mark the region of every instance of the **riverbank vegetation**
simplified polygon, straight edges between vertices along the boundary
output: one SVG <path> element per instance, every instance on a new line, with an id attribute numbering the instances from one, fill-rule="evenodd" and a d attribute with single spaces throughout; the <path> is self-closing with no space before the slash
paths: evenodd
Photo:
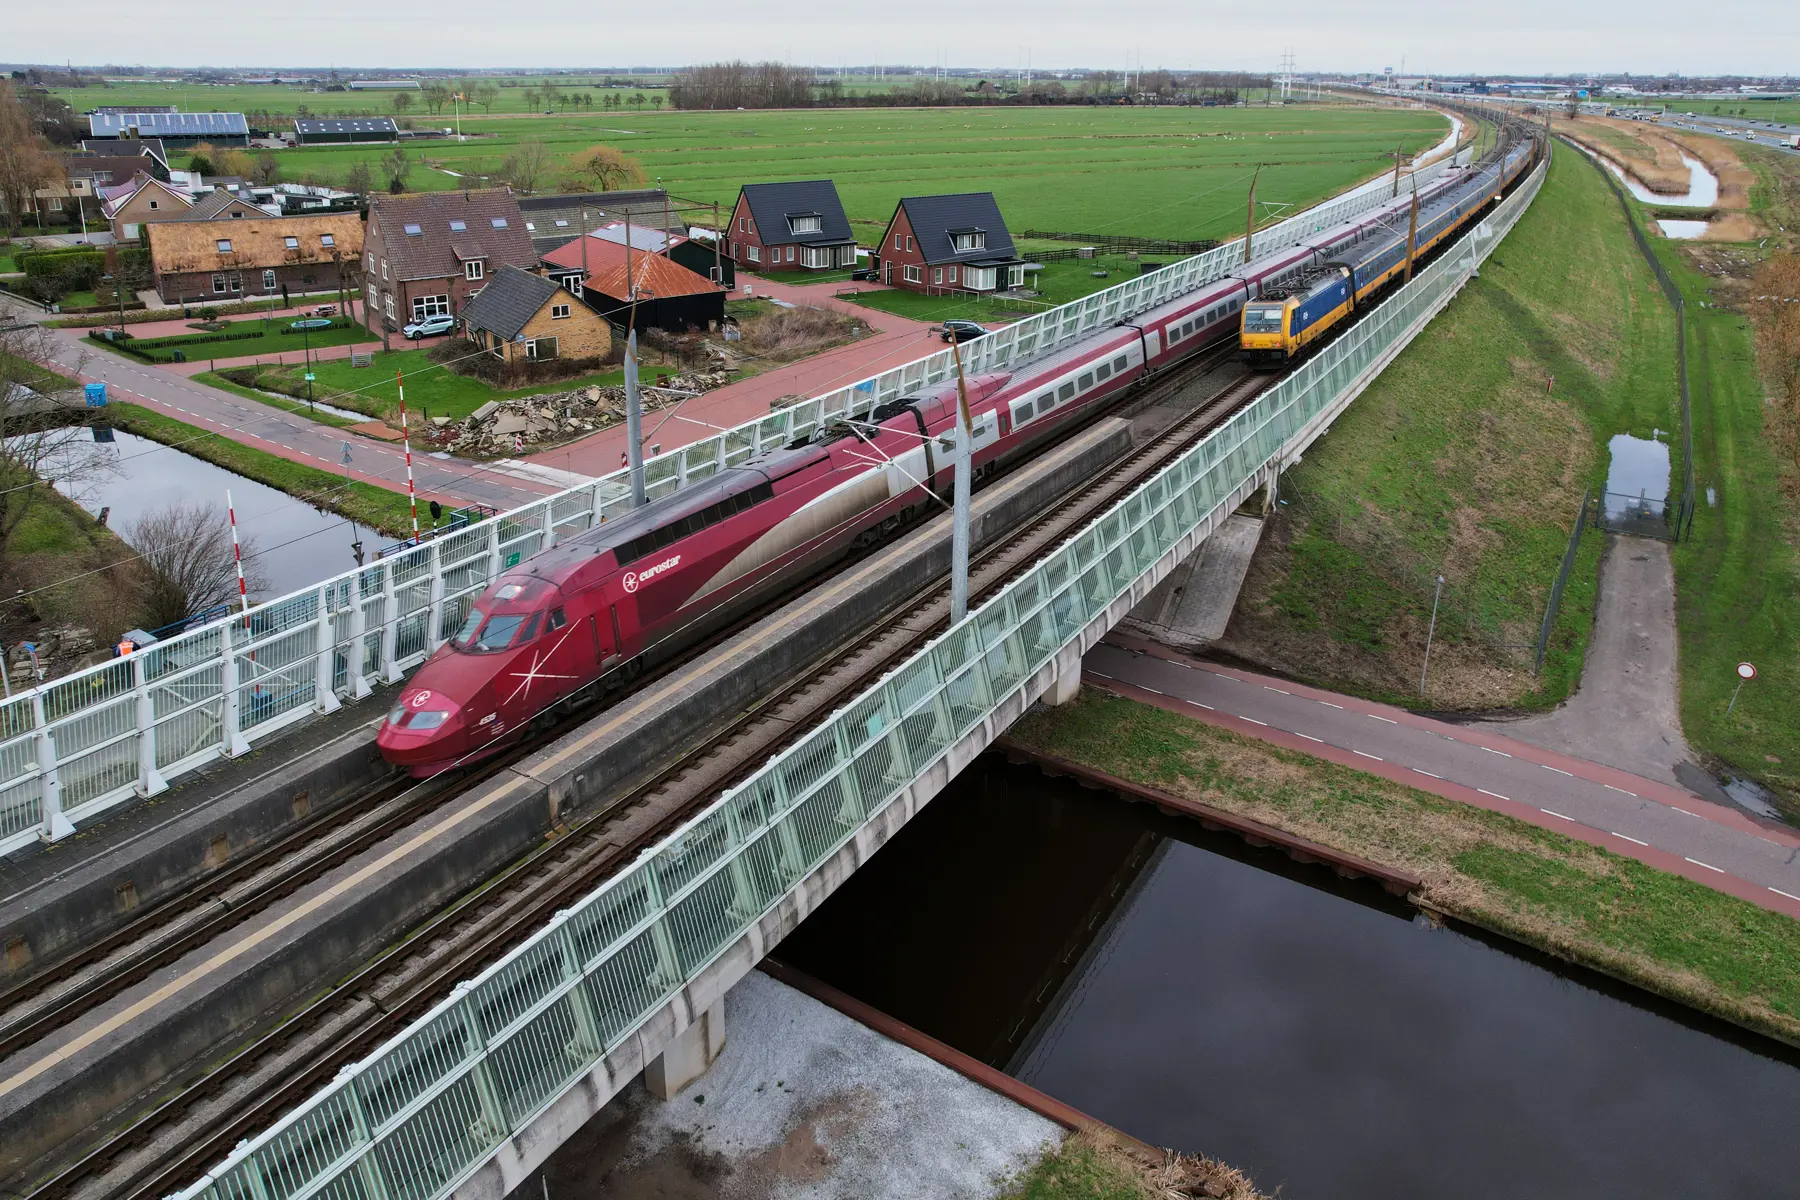
<path id="1" fill-rule="evenodd" d="M 1424 880 L 1418 899 L 1431 908 L 1762 1033 L 1800 1046 L 1800 922 L 1677 876 L 1535 826 L 1216 728 L 1148 705 L 1086 688 L 1074 704 L 1030 713 L 1008 736 L 1024 745 L 1243 815 L 1378 863 L 1412 871 Z"/>
<path id="2" fill-rule="evenodd" d="M 1143 1149 L 1126 1144 L 1106 1130 L 1084 1130 L 1068 1136 L 1019 1177 L 1003 1187 L 994 1200 L 1183 1200 L 1190 1197 L 1215 1197 L 1224 1200 L 1265 1200 L 1245 1174 L 1215 1160 L 1181 1154 L 1152 1156 Z"/>
<path id="3" fill-rule="evenodd" d="M 1585 493 L 1605 483 L 1608 439 L 1619 432 L 1668 440 L 1679 425 L 1672 316 L 1605 180 L 1577 153 L 1560 146 L 1541 194 L 1480 273 L 1281 481 L 1281 502 L 1267 528 L 1220 650 L 1264 668 L 1396 703 L 1443 709 L 1535 707 L 1557 703 L 1577 684 L 1590 626 L 1602 537 L 1585 535 L 1540 676 L 1532 672 L 1540 621 Z M 1418 688 L 1434 603 L 1437 610 L 1430 673 L 1423 698 Z"/>

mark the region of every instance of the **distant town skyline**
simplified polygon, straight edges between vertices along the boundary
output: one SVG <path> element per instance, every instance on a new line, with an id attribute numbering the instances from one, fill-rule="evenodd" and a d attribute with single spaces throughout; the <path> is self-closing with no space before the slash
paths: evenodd
<path id="1" fill-rule="evenodd" d="M 28 62 L 270 69 L 319 65 L 320 42 L 302 29 L 332 29 L 341 71 L 375 70 L 399 61 L 420 69 L 559 69 L 557 63 L 621 61 L 668 67 L 724 58 L 767 59 L 823 66 L 879 62 L 1011 70 L 1027 63 L 1040 70 L 1145 68 L 1273 71 L 1287 49 L 1301 71 L 1378 72 L 1384 68 L 1439 75 L 1612 73 L 1777 75 L 1800 73 L 1800 28 L 1790 0 L 1739 0 L 1729 12 L 1669 2 L 1530 0 L 1477 8 L 1413 0 L 1368 0 L 1352 6 L 1305 0 L 1282 5 L 1210 9 L 1169 0 L 1145 0 L 1099 9 L 1065 0 L 1004 1 L 954 13 L 954 37 L 934 33 L 930 22 L 894 22 L 887 11 L 855 4 L 796 23 L 715 0 L 694 0 L 678 25 L 653 8 L 603 12 L 575 0 L 542 0 L 522 22 L 472 0 L 439 0 L 427 10 L 385 10 L 343 0 L 315 0 L 303 12 L 254 10 L 172 0 L 150 9 L 113 0 L 94 0 L 78 22 L 44 5 L 24 6 L 10 18 L 7 56 Z"/>

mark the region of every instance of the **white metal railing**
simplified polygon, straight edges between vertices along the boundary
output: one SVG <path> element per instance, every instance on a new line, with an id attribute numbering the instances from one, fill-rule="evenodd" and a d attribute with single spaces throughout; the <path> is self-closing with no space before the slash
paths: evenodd
<path id="1" fill-rule="evenodd" d="M 1450 300 L 1530 204 L 1546 172 L 1542 164 L 1469 237 L 1351 329 L 906 662 L 476 978 L 263 1134 L 240 1145 L 223 1164 L 179 1195 L 184 1200 L 282 1200 L 303 1197 L 427 1200 L 442 1195 L 637 1031 L 900 793 L 1011 700 L 1037 670 L 1077 638 L 1187 537 L 1236 501 L 1245 483 L 1299 454 L 1330 418 Z"/>
<path id="2" fill-rule="evenodd" d="M 510 565 L 631 506 L 627 472 L 618 471 L 202 627 L 177 634 L 127 658 L 77 672 L 0 703 L 0 855 L 40 839 L 53 841 L 111 807 L 161 793 L 170 778 L 222 756 L 230 756 L 297 721 L 369 694 L 372 683 L 396 682 L 453 634 L 486 583 Z M 646 492 L 652 499 L 805 435 L 834 418 L 863 416 L 875 405 L 950 379 L 955 367 L 947 349 L 647 460 Z M 1241 239 L 1008 326 L 961 349 L 971 373 L 1011 368 L 1228 275 L 1243 259 Z M 1393 201 L 1383 178 L 1254 234 L 1252 258 L 1260 257 Z M 1415 173 L 1421 185 L 1439 178 L 1448 167 L 1448 158 Z"/>

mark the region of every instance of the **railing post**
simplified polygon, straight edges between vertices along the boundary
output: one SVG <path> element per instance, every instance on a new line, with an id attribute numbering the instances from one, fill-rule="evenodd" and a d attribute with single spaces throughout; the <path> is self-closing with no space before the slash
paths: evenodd
<path id="1" fill-rule="evenodd" d="M 141 798 L 151 797 L 167 789 L 168 784 L 157 768 L 155 713 L 147 675 L 147 653 L 139 651 L 130 658 L 136 702 L 136 725 L 138 733 L 139 761 L 139 778 L 136 791 Z"/>
<path id="2" fill-rule="evenodd" d="M 232 623 L 228 621 L 220 625 L 220 637 L 222 702 L 220 718 L 221 726 L 221 754 L 227 757 L 235 757 L 247 753 L 250 748 L 241 731 L 240 695 L 236 653 L 232 644 Z"/>
<path id="3" fill-rule="evenodd" d="M 335 665 L 336 645 L 332 615 L 328 603 L 329 593 L 333 590 L 332 585 L 322 585 L 317 591 L 315 698 L 315 709 L 322 714 L 336 711 L 341 705 L 335 691 Z"/>
<path id="4" fill-rule="evenodd" d="M 360 700 L 372 692 L 363 672 L 366 655 L 366 616 L 362 591 L 362 571 L 358 569 L 350 574 L 348 581 L 348 604 L 349 648 L 346 654 L 346 675 L 350 700 Z"/>
<path id="5" fill-rule="evenodd" d="M 468 997 L 474 986 L 473 982 L 465 980 L 456 985 L 453 994 L 458 997 L 457 1010 L 462 1019 L 469 1038 L 475 1049 L 474 1059 L 470 1067 L 470 1076 L 484 1115 L 490 1126 L 494 1143 L 504 1140 L 511 1131 L 511 1122 L 492 1079 L 486 1040 L 482 1034 L 477 1016 L 471 1009 Z"/>
<path id="6" fill-rule="evenodd" d="M 429 545 L 428 558 L 429 584 L 427 618 L 424 642 L 427 655 L 436 651 L 443 643 L 441 629 L 445 592 L 441 558 L 441 541 L 433 540 Z"/>
<path id="7" fill-rule="evenodd" d="M 393 564 L 385 561 L 382 565 L 382 619 L 379 656 L 381 677 L 384 683 L 398 683 L 403 677 L 397 663 L 397 598 L 394 587 Z"/>
<path id="8" fill-rule="evenodd" d="M 46 844 L 74 834 L 74 827 L 62 810 L 61 804 L 59 772 L 54 738 L 48 727 L 42 692 L 32 697 L 33 722 L 37 732 L 35 746 L 39 769 L 43 817 L 38 837 Z"/>
<path id="9" fill-rule="evenodd" d="M 546 498 L 543 502 L 543 509 L 540 523 L 542 532 L 541 550 L 551 549 L 557 542 L 554 514 L 554 501 Z"/>
<path id="10" fill-rule="evenodd" d="M 502 518 L 497 516 L 488 522 L 487 535 L 487 543 L 489 562 L 487 577 L 489 581 L 496 579 L 503 571 L 501 552 L 500 526 Z M 598 504 L 598 491 L 596 495 Z"/>

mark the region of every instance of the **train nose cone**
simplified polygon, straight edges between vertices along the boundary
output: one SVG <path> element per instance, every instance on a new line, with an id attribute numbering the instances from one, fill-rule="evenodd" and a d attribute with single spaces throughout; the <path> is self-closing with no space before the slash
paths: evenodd
<path id="1" fill-rule="evenodd" d="M 396 765 L 406 767 L 415 774 L 430 774 L 454 764 L 464 751 L 467 738 L 459 707 L 447 698 L 428 689 L 416 688 L 404 694 L 387 716 L 377 734 L 377 746 L 384 759 Z"/>

